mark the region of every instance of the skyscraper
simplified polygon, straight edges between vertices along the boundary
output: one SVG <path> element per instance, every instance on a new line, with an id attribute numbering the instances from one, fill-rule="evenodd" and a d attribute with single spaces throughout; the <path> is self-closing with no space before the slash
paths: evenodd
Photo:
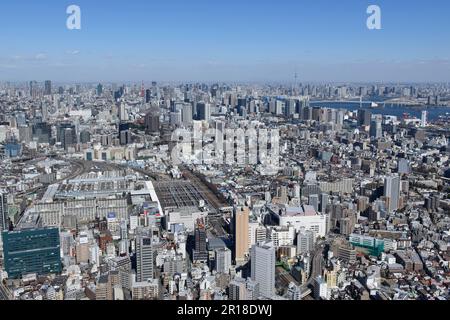
<path id="1" fill-rule="evenodd" d="M 35 97 L 37 94 L 37 89 L 38 89 L 37 87 L 38 85 L 36 81 L 30 81 L 29 87 L 30 91 L 30 95 L 31 97 Z"/>
<path id="2" fill-rule="evenodd" d="M 244 262 L 249 250 L 249 207 L 242 207 L 240 208 L 236 208 L 234 216 L 234 229 L 235 251 L 235 258 L 236 264 L 241 264 Z"/>
<path id="3" fill-rule="evenodd" d="M 251 279 L 259 284 L 259 294 L 267 298 L 271 298 L 274 295 L 275 285 L 275 248 L 268 245 L 270 244 L 266 243 L 264 244 L 253 245 L 251 249 Z"/>
<path id="4" fill-rule="evenodd" d="M 57 130 L 57 141 L 61 143 L 63 148 L 66 149 L 70 146 L 76 143 L 77 143 L 76 130 L 76 126 L 70 123 L 62 123 L 58 125 Z"/>
<path id="5" fill-rule="evenodd" d="M 183 105 L 182 112 L 182 121 L 185 126 L 191 125 L 193 120 L 192 113 L 192 106 L 190 103 L 186 103 Z"/>
<path id="6" fill-rule="evenodd" d="M 148 88 L 145 92 L 145 102 L 148 103 L 151 101 L 151 90 L 149 89 Z"/>
<path id="7" fill-rule="evenodd" d="M 103 92 L 103 88 L 102 84 L 98 84 L 96 90 L 97 95 L 100 96 L 101 96 Z"/>
<path id="8" fill-rule="evenodd" d="M 139 282 L 147 281 L 149 279 L 153 279 L 154 263 L 154 256 L 151 235 L 146 231 L 141 230 L 138 234 L 136 238 L 136 281 Z"/>
<path id="9" fill-rule="evenodd" d="M 44 86 L 44 95 L 51 95 L 52 93 L 52 84 L 50 80 L 46 80 L 48 81 L 45 81 Z"/>
<path id="10" fill-rule="evenodd" d="M 145 117 L 145 122 L 146 132 L 149 133 L 155 133 L 159 132 L 160 122 L 160 118 L 158 110 L 154 109 L 150 109 L 152 110 L 148 111 Z"/>
<path id="11" fill-rule="evenodd" d="M 319 210 L 319 195 L 317 194 L 313 194 L 309 196 L 309 205 L 312 206 L 313 206 L 317 213 Z"/>
<path id="12" fill-rule="evenodd" d="M 203 225 L 197 225 L 197 226 L 194 233 L 195 243 L 195 247 L 193 253 L 193 261 L 194 263 L 201 262 L 207 262 L 208 260 L 208 256 L 206 236 L 206 231 Z"/>
<path id="13" fill-rule="evenodd" d="M 373 119 L 371 120 L 370 129 L 370 137 L 373 138 L 377 139 L 381 138 L 383 134 L 382 125 L 382 116 L 380 115 L 375 115 Z"/>
<path id="14" fill-rule="evenodd" d="M 126 145 L 130 143 L 131 141 L 131 134 L 129 128 L 129 123 L 120 123 L 119 126 L 119 136 L 120 144 L 122 145 Z"/>
<path id="15" fill-rule="evenodd" d="M 0 232 L 7 230 L 8 230 L 9 226 L 8 225 L 8 215 L 7 198 L 7 194 L 1 191 L 0 192 Z"/>
<path id="16" fill-rule="evenodd" d="M 426 127 L 427 125 L 427 116 L 428 114 L 426 110 L 424 110 L 423 112 L 422 110 L 421 119 L 421 127 Z"/>
<path id="17" fill-rule="evenodd" d="M 400 177 L 398 176 L 390 176 L 385 178 L 384 184 L 384 195 L 386 198 L 387 204 L 387 208 L 389 212 L 393 212 L 399 208 L 400 183 Z"/>
<path id="18" fill-rule="evenodd" d="M 122 103 L 121 105 L 120 103 L 119 110 L 119 120 L 122 121 L 128 121 L 128 112 L 125 105 Z"/>
<path id="19" fill-rule="evenodd" d="M 319 211 L 323 214 L 326 214 L 327 205 L 329 204 L 329 200 L 330 198 L 329 194 L 325 193 L 322 193 L 321 195 L 320 206 L 321 210 Z"/>
<path id="20" fill-rule="evenodd" d="M 210 104 L 202 102 L 198 102 L 200 103 L 197 103 L 197 120 L 201 120 L 208 121 L 210 120 L 211 111 Z"/>
<path id="21" fill-rule="evenodd" d="M 368 110 L 367 110 L 362 109 L 358 110 L 358 125 L 361 126 L 370 126 L 371 118 L 371 112 Z"/>

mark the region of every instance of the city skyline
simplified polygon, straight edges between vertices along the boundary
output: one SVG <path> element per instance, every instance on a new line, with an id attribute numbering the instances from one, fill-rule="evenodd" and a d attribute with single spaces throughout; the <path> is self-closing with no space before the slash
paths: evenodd
<path id="1" fill-rule="evenodd" d="M 449 35 L 449 23 L 445 16 L 449 4 L 444 1 L 430 5 L 422 1 L 375 1 L 347 1 L 343 3 L 322 0 L 317 2 L 305 1 L 262 1 L 257 4 L 232 2 L 220 3 L 172 1 L 168 3 L 134 1 L 126 6 L 114 1 L 98 1 L 94 3 L 85 1 L 65 2 L 53 4 L 24 1 L 4 4 L 0 15 L 3 52 L 0 56 L 0 81 L 51 80 L 58 82 L 151 81 L 289 82 L 294 80 L 294 74 L 298 73 L 298 81 L 307 82 L 325 81 L 340 82 L 449 82 L 450 46 L 445 40 Z M 367 7 L 373 3 L 381 7 L 382 30 L 370 30 L 366 27 Z M 81 30 L 68 30 L 65 25 L 67 19 L 66 8 L 73 3 L 81 8 Z"/>
<path id="2" fill-rule="evenodd" d="M 260 316 L 268 318 L 315 301 L 338 301 L 337 309 L 347 301 L 450 301 L 450 52 L 449 2 L 333 0 L 190 1 L 172 0 L 94 1 L 19 1 L 3 4 L 0 11 L 0 292 L 0 301 L 150 301 L 165 301 L 158 306 L 165 316 L 203 318 Z"/>

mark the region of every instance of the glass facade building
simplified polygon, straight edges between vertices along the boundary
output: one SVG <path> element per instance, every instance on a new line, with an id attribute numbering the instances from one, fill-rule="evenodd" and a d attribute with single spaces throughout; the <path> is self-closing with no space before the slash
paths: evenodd
<path id="1" fill-rule="evenodd" d="M 2 232 L 4 257 L 4 266 L 9 278 L 18 278 L 25 274 L 34 273 L 41 274 L 60 273 L 62 269 L 61 265 L 60 250 L 60 241 L 58 228 L 39 228 L 35 229 L 28 229 L 13 231 L 6 231 Z"/>
<path id="2" fill-rule="evenodd" d="M 369 236 L 365 236 L 356 234 L 351 234 L 349 240 L 350 243 L 360 251 L 362 251 L 369 255 L 377 257 L 379 257 L 384 250 L 384 240 L 382 239 L 374 238 Z"/>

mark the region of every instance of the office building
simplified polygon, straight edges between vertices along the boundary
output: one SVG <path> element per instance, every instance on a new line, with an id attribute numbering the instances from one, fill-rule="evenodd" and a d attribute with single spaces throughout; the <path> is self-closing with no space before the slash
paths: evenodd
<path id="1" fill-rule="evenodd" d="M 309 196 L 309 205 L 313 207 L 317 213 L 319 210 L 319 196 L 317 194 L 313 194 Z"/>
<path id="2" fill-rule="evenodd" d="M 207 242 L 206 231 L 204 225 L 200 224 L 201 225 L 197 225 L 194 234 L 195 241 L 195 245 L 192 258 L 194 263 L 206 263 L 208 260 Z"/>
<path id="3" fill-rule="evenodd" d="M 96 90 L 96 92 L 97 96 L 101 96 L 103 93 L 103 88 L 102 84 L 98 84 Z"/>
<path id="4" fill-rule="evenodd" d="M 245 261 L 248 254 L 249 248 L 249 213 L 250 211 L 248 207 L 241 207 L 235 209 L 234 218 L 234 229 L 235 251 L 235 258 L 236 264 L 241 264 Z"/>
<path id="5" fill-rule="evenodd" d="M 322 214 L 326 214 L 327 207 L 330 201 L 330 197 L 329 194 L 325 193 L 323 193 L 321 194 L 320 207 L 320 211 Z"/>
<path id="6" fill-rule="evenodd" d="M 227 248 L 219 248 L 215 250 L 215 263 L 216 271 L 219 273 L 228 273 L 230 268 L 232 264 L 231 257 L 231 251 Z"/>
<path id="7" fill-rule="evenodd" d="M 197 104 L 197 120 L 211 121 L 210 120 L 211 112 L 211 108 L 210 104 L 204 102 L 200 102 L 198 103 Z"/>
<path id="8" fill-rule="evenodd" d="M 52 274 L 58 274 L 62 271 L 60 256 L 60 240 L 58 228 L 52 228 L 36 226 L 32 228 L 19 228 L 13 231 L 2 231 L 4 258 L 4 267 L 10 278 L 18 278 L 26 274 L 35 273 L 39 275 Z"/>
<path id="9" fill-rule="evenodd" d="M 155 133 L 159 132 L 160 126 L 160 118 L 159 111 L 155 109 L 153 109 L 148 112 L 147 113 L 145 117 L 145 124 L 146 132 L 149 133 Z"/>
<path id="10" fill-rule="evenodd" d="M 251 279 L 259 284 L 259 291 L 260 295 L 270 299 L 274 295 L 275 291 L 275 268 L 276 258 L 275 251 L 274 247 L 270 246 L 270 243 L 263 243 L 261 244 L 253 245 L 251 249 Z"/>
<path id="11" fill-rule="evenodd" d="M 313 251 L 314 247 L 315 237 L 314 232 L 310 230 L 305 230 L 303 229 L 298 233 L 297 238 L 297 254 L 304 254 Z"/>
<path id="12" fill-rule="evenodd" d="M 369 110 L 365 110 L 361 109 L 359 110 L 358 111 L 358 125 L 361 126 L 370 126 L 371 120 L 371 113 Z"/>
<path id="13" fill-rule="evenodd" d="M 382 116 L 380 115 L 374 115 L 371 121 L 370 128 L 370 136 L 371 138 L 378 139 L 382 137 L 383 135 L 382 120 Z"/>
<path id="14" fill-rule="evenodd" d="M 392 212 L 399 209 L 400 186 L 400 180 L 399 176 L 389 176 L 385 178 L 384 184 L 384 195 L 386 198 L 388 212 Z"/>
<path id="15" fill-rule="evenodd" d="M 136 282 L 143 282 L 154 278 L 154 252 L 152 244 L 152 240 L 151 236 L 147 230 L 140 230 L 137 236 L 136 241 Z"/>
<path id="16" fill-rule="evenodd" d="M 52 84 L 50 80 L 46 80 L 48 81 L 45 81 L 44 86 L 44 95 L 51 95 L 52 93 Z"/>
<path id="17" fill-rule="evenodd" d="M 182 123 L 186 126 L 187 126 L 191 125 L 193 121 L 192 106 L 190 103 L 184 103 L 181 111 L 182 119 Z"/>
<path id="18" fill-rule="evenodd" d="M 427 125 L 427 121 L 428 113 L 425 109 L 423 112 L 422 110 L 421 119 L 421 127 L 426 127 Z"/>

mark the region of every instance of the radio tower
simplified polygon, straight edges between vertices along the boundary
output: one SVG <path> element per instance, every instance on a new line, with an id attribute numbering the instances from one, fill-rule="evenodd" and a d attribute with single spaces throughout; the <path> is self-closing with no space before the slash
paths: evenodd
<path id="1" fill-rule="evenodd" d="M 293 89 L 298 87 L 297 79 L 298 81 L 298 75 L 296 71 L 294 74 L 294 83 L 292 89 L 292 95 L 294 91 L 295 90 Z"/>

